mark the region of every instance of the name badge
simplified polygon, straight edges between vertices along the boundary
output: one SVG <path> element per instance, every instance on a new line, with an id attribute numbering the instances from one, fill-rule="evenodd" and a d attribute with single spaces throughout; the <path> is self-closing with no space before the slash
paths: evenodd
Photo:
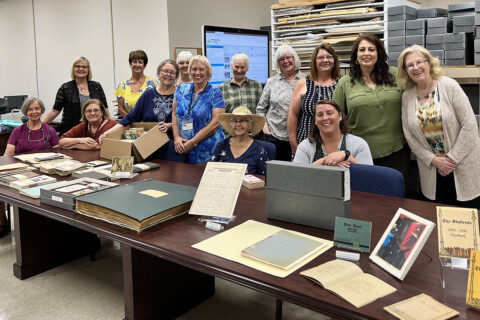
<path id="1" fill-rule="evenodd" d="M 184 131 L 193 130 L 193 120 L 189 119 L 191 120 L 185 120 L 182 124 L 182 130 Z"/>

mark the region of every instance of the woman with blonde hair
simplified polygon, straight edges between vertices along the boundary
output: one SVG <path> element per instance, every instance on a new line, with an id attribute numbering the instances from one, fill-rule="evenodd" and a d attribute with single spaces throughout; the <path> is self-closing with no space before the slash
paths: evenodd
<path id="1" fill-rule="evenodd" d="M 400 82 L 405 89 L 402 101 L 402 121 L 404 134 L 411 149 L 417 158 L 422 192 L 425 197 L 433 201 L 453 205 L 468 207 L 480 208 L 480 168 L 477 163 L 480 156 L 480 141 L 478 129 L 472 108 L 466 95 L 458 83 L 454 80 L 442 75 L 439 60 L 431 55 L 426 49 L 418 45 L 414 45 L 404 50 L 399 58 L 399 68 L 398 77 Z"/>
<path id="2" fill-rule="evenodd" d="M 98 99 L 108 108 L 104 91 L 100 83 L 92 80 L 92 72 L 89 60 L 82 56 L 73 61 L 71 72 L 71 81 L 62 84 L 57 93 L 53 107 L 42 121 L 48 124 L 58 116 L 63 109 L 60 127 L 57 129 L 61 135 L 79 123 L 82 116 L 81 109 L 84 103 L 90 99 Z"/>
<path id="3" fill-rule="evenodd" d="M 178 64 L 180 71 L 180 76 L 177 81 L 176 84 L 177 86 L 185 82 L 191 82 L 191 80 L 189 70 L 189 63 L 193 56 L 191 52 L 187 51 L 180 51 L 178 55 L 177 54 L 176 63 Z"/>

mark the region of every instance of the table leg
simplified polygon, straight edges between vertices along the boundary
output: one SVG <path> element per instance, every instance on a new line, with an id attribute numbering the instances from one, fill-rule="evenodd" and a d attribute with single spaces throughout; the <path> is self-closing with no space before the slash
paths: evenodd
<path id="1" fill-rule="evenodd" d="M 88 254 L 93 250 L 98 250 L 100 247 L 100 239 L 94 234 L 26 210 L 18 207 L 14 207 L 14 220 L 16 252 L 16 261 L 13 266 L 13 270 L 15 277 L 23 280 L 53 268 L 70 261 Z"/>
<path id="2" fill-rule="evenodd" d="M 173 319 L 212 296 L 215 291 L 214 277 L 174 263 L 139 250 L 122 243 L 125 313 L 125 319 L 130 320 L 157 319 Z"/>

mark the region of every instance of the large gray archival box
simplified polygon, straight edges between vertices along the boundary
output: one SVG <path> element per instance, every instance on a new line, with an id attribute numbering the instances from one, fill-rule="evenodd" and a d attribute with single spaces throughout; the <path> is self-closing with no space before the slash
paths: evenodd
<path id="1" fill-rule="evenodd" d="M 307 165 L 275 160 L 266 162 L 266 184 L 267 218 L 274 219 L 326 229 L 333 230 L 336 216 L 345 217 L 350 217 L 350 169 L 327 166 Z"/>

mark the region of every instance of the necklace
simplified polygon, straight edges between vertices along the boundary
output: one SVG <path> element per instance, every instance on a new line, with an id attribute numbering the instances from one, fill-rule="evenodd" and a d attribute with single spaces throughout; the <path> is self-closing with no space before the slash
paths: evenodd
<path id="1" fill-rule="evenodd" d="M 37 142 L 45 140 L 45 135 L 43 127 L 43 124 L 40 129 L 42 133 L 42 138 L 40 139 L 31 139 L 30 137 L 31 131 L 28 121 L 27 124 L 27 130 L 28 128 L 27 141 L 30 142 Z"/>

